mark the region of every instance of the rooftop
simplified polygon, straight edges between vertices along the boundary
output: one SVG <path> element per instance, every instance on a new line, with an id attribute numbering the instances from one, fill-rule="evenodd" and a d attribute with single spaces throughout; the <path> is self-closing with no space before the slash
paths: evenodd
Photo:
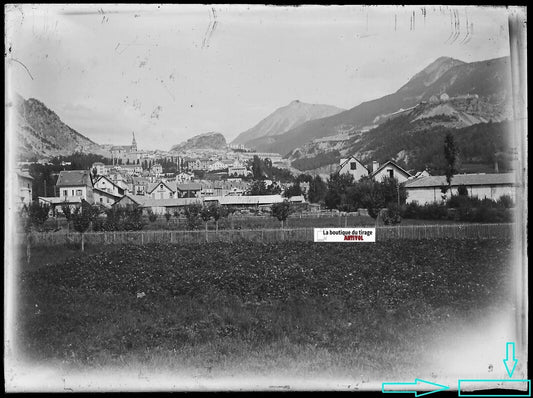
<path id="1" fill-rule="evenodd" d="M 92 186 L 91 178 L 88 170 L 74 170 L 70 171 L 60 171 L 60 173 L 57 181 L 56 186 L 60 187 L 75 186 Z"/>
<path id="2" fill-rule="evenodd" d="M 453 176 L 451 183 L 451 185 L 455 187 L 461 185 L 469 186 L 480 185 L 510 185 L 515 183 L 515 175 L 511 173 L 488 174 L 481 173 L 477 174 L 458 174 Z M 406 181 L 404 186 L 407 188 L 414 188 L 437 187 L 447 185 L 446 178 L 445 176 L 426 176 Z"/>

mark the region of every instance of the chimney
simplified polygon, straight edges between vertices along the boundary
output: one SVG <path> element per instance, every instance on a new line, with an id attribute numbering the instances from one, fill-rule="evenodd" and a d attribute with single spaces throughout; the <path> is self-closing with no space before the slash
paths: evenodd
<path id="1" fill-rule="evenodd" d="M 495 173 L 499 173 L 499 167 L 498 162 L 496 159 L 494 162 L 494 169 Z"/>
<path id="2" fill-rule="evenodd" d="M 375 161 L 373 161 L 372 164 L 372 172 L 378 171 L 377 170 L 379 167 L 379 162 Z"/>

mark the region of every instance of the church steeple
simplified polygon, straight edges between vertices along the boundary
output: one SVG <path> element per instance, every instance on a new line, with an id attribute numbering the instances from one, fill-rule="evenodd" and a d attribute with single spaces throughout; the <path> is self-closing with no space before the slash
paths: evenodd
<path id="1" fill-rule="evenodd" d="M 134 133 L 133 131 L 132 134 L 133 136 L 132 143 L 131 147 L 133 151 L 137 151 L 137 146 Z"/>

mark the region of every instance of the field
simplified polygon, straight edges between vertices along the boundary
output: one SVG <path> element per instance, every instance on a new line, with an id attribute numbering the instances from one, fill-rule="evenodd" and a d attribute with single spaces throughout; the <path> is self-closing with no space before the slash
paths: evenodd
<path id="1" fill-rule="evenodd" d="M 509 271 L 512 244 L 510 240 L 467 240 L 439 239 L 414 242 L 391 241 L 368 244 L 318 244 L 310 242 L 282 242 L 265 244 L 249 242 L 178 245 L 163 244 L 112 246 L 80 252 L 58 254 L 45 248 L 33 255 L 30 265 L 21 263 L 16 333 L 26 358 L 34 363 L 53 363 L 68 369 L 103 369 L 110 367 L 150 371 L 165 369 L 175 372 L 185 371 L 206 376 L 274 374 L 349 376 L 370 380 L 413 374 L 413 370 L 420 370 L 419 378 L 429 371 L 432 359 L 428 349 L 436 336 L 452 327 L 458 334 L 462 324 L 472 323 L 508 303 Z"/>

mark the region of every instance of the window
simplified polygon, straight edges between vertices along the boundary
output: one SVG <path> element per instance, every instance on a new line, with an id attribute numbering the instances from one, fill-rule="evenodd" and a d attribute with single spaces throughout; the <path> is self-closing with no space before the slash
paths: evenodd
<path id="1" fill-rule="evenodd" d="M 67 190 L 63 190 L 63 196 L 68 196 Z"/>
<path id="2" fill-rule="evenodd" d="M 83 190 L 80 189 L 76 190 L 76 196 L 82 196 L 82 191 Z"/>
<path id="3" fill-rule="evenodd" d="M 394 171 L 395 170 L 392 169 L 388 170 L 389 174 L 389 177 L 392 178 L 394 177 Z"/>
<path id="4" fill-rule="evenodd" d="M 100 203 L 103 203 L 103 198 L 100 198 Z"/>
<path id="5" fill-rule="evenodd" d="M 350 165 L 350 169 L 352 170 L 356 170 L 357 163 L 355 162 L 351 162 Z"/>
<path id="6" fill-rule="evenodd" d="M 74 190 L 72 190 L 72 196 L 74 196 Z"/>

